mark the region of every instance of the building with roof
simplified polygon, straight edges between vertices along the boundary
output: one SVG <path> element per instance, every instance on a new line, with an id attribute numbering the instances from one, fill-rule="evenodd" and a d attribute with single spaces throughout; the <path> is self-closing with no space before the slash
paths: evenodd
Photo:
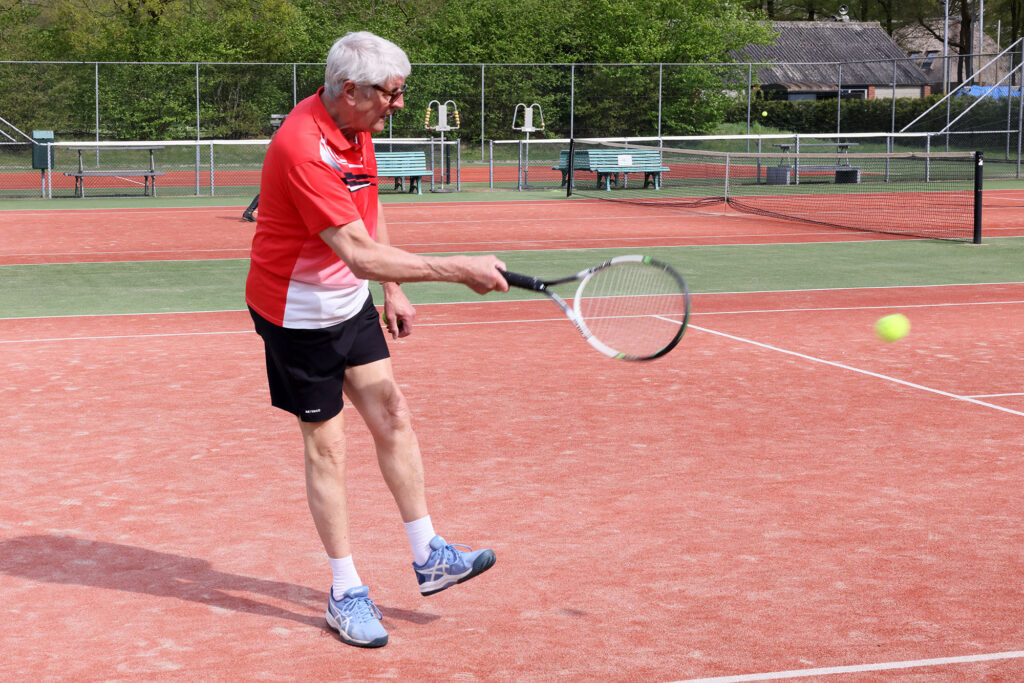
<path id="1" fill-rule="evenodd" d="M 942 37 L 945 29 L 945 18 L 939 17 L 924 21 L 924 25 L 908 25 L 894 31 L 893 38 L 911 57 L 928 78 L 933 92 L 942 92 L 944 82 L 943 63 L 944 46 Z M 950 16 L 948 26 L 949 80 L 952 88 L 994 59 L 1002 51 L 997 41 L 986 35 L 982 36 L 980 46 L 972 49 L 974 55 L 961 66 L 958 62 L 959 52 L 954 42 L 958 42 L 961 28 L 961 18 Z M 1011 70 L 1011 59 L 1009 55 L 1005 55 L 981 71 L 974 79 L 974 86 L 993 86 Z M 978 41 L 976 28 L 973 41 Z"/>
<path id="2" fill-rule="evenodd" d="M 756 82 L 766 97 L 793 100 L 829 99 L 836 97 L 870 99 L 896 97 L 921 97 L 932 93 L 929 78 L 877 22 L 859 22 L 841 20 L 824 22 L 771 22 L 778 35 L 774 45 L 748 45 L 733 55 L 740 61 L 754 62 Z"/>

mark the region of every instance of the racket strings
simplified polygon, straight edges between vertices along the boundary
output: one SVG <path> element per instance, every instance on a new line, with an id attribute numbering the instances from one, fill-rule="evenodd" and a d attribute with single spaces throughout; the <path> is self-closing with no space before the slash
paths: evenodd
<path id="1" fill-rule="evenodd" d="M 577 293 L 577 306 L 584 323 L 594 337 L 613 349 L 627 356 L 641 358 L 654 356 L 674 342 L 679 334 L 687 313 L 687 298 L 682 283 L 670 272 L 659 266 L 642 262 L 628 262 L 614 264 L 593 274 Z"/>

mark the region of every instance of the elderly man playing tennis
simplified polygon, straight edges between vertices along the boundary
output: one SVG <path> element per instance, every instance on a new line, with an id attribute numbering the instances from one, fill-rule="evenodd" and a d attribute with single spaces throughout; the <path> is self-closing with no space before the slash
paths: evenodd
<path id="1" fill-rule="evenodd" d="M 399 283 L 417 281 L 460 282 L 478 293 L 507 290 L 503 263 L 493 256 L 422 257 L 390 246 L 377 188 L 376 165 L 371 134 L 383 131 L 388 115 L 401 108 L 410 62 L 399 46 L 372 34 L 358 31 L 337 40 L 328 53 L 324 88 L 296 105 L 270 143 L 262 171 L 259 210 L 245 295 L 256 330 L 263 340 L 272 405 L 297 415 L 304 445 L 307 501 L 334 575 L 325 619 L 345 643 L 361 647 L 381 647 L 388 639 L 380 614 L 355 568 L 350 547 L 346 493 L 346 451 L 343 427 L 343 394 L 366 421 L 374 441 L 379 468 L 395 500 L 411 544 L 415 577 L 422 595 L 431 595 L 479 574 L 495 564 L 494 552 L 451 545 L 435 532 L 428 512 L 421 455 L 405 398 L 395 381 L 386 341 L 366 281 L 382 282 L 386 325 L 394 339 L 412 333 L 415 314 Z"/>

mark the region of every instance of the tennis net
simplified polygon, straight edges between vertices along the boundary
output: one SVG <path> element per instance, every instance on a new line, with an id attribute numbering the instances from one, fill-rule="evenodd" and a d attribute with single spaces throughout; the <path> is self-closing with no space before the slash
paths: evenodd
<path id="1" fill-rule="evenodd" d="M 568 195 L 662 206 L 695 207 L 724 203 L 738 211 L 847 229 L 929 238 L 981 241 L 981 152 L 909 153 L 852 153 L 841 143 L 831 143 L 827 152 L 737 153 L 635 145 L 605 141 L 573 140 L 558 162 L 573 181 L 566 183 Z"/>

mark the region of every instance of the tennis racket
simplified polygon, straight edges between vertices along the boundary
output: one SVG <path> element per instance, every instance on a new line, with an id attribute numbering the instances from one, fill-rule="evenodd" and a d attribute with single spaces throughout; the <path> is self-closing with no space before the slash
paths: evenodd
<path id="1" fill-rule="evenodd" d="M 501 271 L 510 286 L 544 293 L 557 304 L 585 339 L 600 352 L 612 358 L 624 360 L 650 360 L 663 356 L 676 346 L 685 332 L 690 310 L 690 298 L 686 283 L 680 274 L 669 265 L 643 255 L 627 255 L 614 258 L 568 277 L 552 280 L 544 280 L 523 274 Z M 548 288 L 572 282 L 579 282 L 571 305 Z"/>

